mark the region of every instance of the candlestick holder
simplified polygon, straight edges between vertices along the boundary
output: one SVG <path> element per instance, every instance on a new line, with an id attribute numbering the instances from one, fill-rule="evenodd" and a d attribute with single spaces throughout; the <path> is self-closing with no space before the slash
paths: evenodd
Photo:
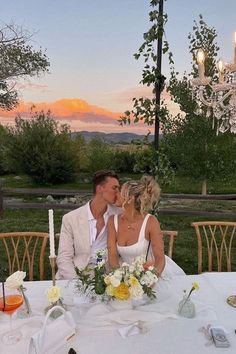
<path id="1" fill-rule="evenodd" d="M 56 279 L 55 275 L 56 263 L 56 256 L 49 256 L 50 263 L 51 267 L 52 275 L 52 284 L 56 289 Z M 62 298 L 59 297 L 58 300 L 55 301 L 50 303 L 50 305 L 45 308 L 45 313 L 47 313 L 52 307 L 56 306 L 60 306 L 67 310 L 67 308 L 65 304 L 63 303 Z M 55 318 L 56 318 L 61 315 L 61 311 L 57 311 L 57 310 L 53 312 L 52 317 Z M 55 291 L 58 290 L 57 288 Z"/>

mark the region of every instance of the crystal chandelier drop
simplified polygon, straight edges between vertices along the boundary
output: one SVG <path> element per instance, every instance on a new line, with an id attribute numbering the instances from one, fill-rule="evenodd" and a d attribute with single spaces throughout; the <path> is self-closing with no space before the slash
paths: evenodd
<path id="1" fill-rule="evenodd" d="M 233 63 L 225 63 L 220 59 L 217 64 L 219 78 L 218 83 L 214 82 L 210 77 L 205 77 L 205 67 L 204 63 L 205 59 L 205 55 L 202 49 L 198 49 L 197 55 L 198 71 L 199 77 L 195 78 L 191 80 L 193 90 L 199 106 L 202 104 L 208 107 L 207 112 L 207 116 L 210 116 L 212 112 L 217 124 L 217 133 L 219 132 L 223 133 L 229 131 L 236 134 L 236 31 L 234 37 L 234 58 Z M 200 109 L 197 113 L 201 113 Z"/>

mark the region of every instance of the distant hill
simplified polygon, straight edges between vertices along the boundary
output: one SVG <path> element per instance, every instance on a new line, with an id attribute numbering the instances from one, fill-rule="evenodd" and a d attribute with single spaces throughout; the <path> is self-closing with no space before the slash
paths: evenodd
<path id="1" fill-rule="evenodd" d="M 110 143 L 129 143 L 136 140 L 142 141 L 145 137 L 145 135 L 141 135 L 133 133 L 123 132 L 125 133 L 111 133 L 95 132 L 82 131 L 78 132 L 73 132 L 72 135 L 72 139 L 78 134 L 82 135 L 85 139 L 85 141 L 89 141 L 95 137 Z M 154 140 L 154 136 L 149 134 L 148 138 L 149 142 Z"/>

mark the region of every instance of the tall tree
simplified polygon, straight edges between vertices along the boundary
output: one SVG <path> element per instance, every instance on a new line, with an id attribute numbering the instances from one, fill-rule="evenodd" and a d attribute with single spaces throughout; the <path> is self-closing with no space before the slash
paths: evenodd
<path id="1" fill-rule="evenodd" d="M 45 53 L 41 50 L 34 50 L 31 44 L 29 44 L 32 34 L 17 26 L 13 23 L 0 28 L 0 108 L 6 110 L 10 110 L 17 106 L 19 100 L 16 85 L 17 79 L 29 77 L 38 76 L 42 73 L 48 72 L 49 62 Z"/>
<path id="2" fill-rule="evenodd" d="M 169 50 L 168 42 L 164 40 L 162 45 L 162 40 L 164 33 L 164 28 L 167 21 L 167 14 L 163 12 L 163 0 L 150 0 L 150 6 L 152 9 L 149 13 L 149 20 L 151 24 L 151 28 L 143 35 L 144 40 L 137 53 L 134 54 L 134 58 L 137 60 L 141 58 L 144 60 L 144 67 L 142 71 L 142 77 L 141 84 L 152 88 L 153 97 L 151 98 L 145 97 L 133 98 L 133 107 L 131 111 L 126 111 L 119 121 L 121 125 L 126 124 L 130 124 L 133 119 L 134 124 L 141 121 L 148 125 L 152 125 L 157 122 L 157 116 L 158 118 L 158 135 L 159 133 L 159 122 L 163 123 L 167 113 L 165 105 L 163 105 L 163 101 L 160 102 L 160 93 L 164 88 L 166 78 L 161 72 L 161 58 L 162 54 L 169 53 L 169 63 L 173 65 L 172 54 Z"/>
<path id="3" fill-rule="evenodd" d="M 202 48 L 207 55 L 205 64 L 206 76 L 211 76 L 216 83 L 218 79 L 218 74 L 216 70 L 216 59 L 219 48 L 216 42 L 217 35 L 215 29 L 208 27 L 200 14 L 199 22 L 194 21 L 193 32 L 188 37 L 190 42 L 189 49 L 192 56 L 192 71 L 187 76 L 186 72 L 181 79 L 172 67 L 168 89 L 174 101 L 179 104 L 182 113 L 177 117 L 166 125 L 164 131 L 164 141 L 167 154 L 176 167 L 185 174 L 193 177 L 198 180 L 202 181 L 202 193 L 206 195 L 207 189 L 207 180 L 219 179 L 227 176 L 233 169 L 235 165 L 235 152 L 236 142 L 235 137 L 229 133 L 222 135 L 216 135 L 216 127 L 212 126 L 214 121 L 212 114 L 204 105 L 199 106 L 199 102 L 193 97 L 190 77 L 198 76 L 196 61 L 196 55 L 197 49 Z"/>

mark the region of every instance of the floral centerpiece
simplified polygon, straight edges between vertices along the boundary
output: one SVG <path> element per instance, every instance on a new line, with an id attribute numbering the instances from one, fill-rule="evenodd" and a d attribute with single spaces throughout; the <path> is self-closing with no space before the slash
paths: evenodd
<path id="1" fill-rule="evenodd" d="M 105 251 L 103 250 L 97 253 L 96 263 L 93 269 L 88 267 L 81 271 L 77 269 L 78 281 L 77 286 L 80 292 L 91 298 L 97 295 L 101 295 L 101 300 L 108 300 L 112 299 L 121 300 L 140 300 L 145 294 L 151 299 L 156 297 L 153 287 L 158 280 L 157 273 L 153 266 L 146 266 L 145 256 L 136 257 L 131 264 L 124 263 L 118 268 L 107 273 L 106 274 L 105 261 Z"/>
<path id="2" fill-rule="evenodd" d="M 145 267 L 145 256 L 140 256 L 135 258 L 131 264 L 123 263 L 121 267 L 109 273 L 104 279 L 106 286 L 106 294 L 113 299 L 124 300 L 132 299 L 133 300 L 138 300 L 142 298 L 144 294 L 152 299 L 157 297 L 153 288 L 154 285 L 158 280 L 156 269 L 152 266 Z"/>

